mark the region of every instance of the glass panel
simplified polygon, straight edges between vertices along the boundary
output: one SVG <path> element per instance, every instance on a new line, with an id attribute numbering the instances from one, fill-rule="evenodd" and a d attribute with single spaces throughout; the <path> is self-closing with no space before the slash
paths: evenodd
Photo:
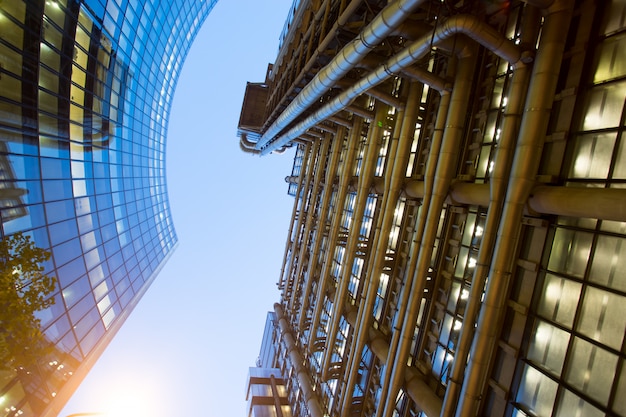
<path id="1" fill-rule="evenodd" d="M 569 176 L 575 178 L 598 178 L 603 179 L 607 178 L 611 164 L 612 155 L 616 137 L 616 133 L 610 133 L 606 134 L 589 134 L 576 137 L 576 143 L 574 153 L 575 157 L 572 165 L 570 168 Z"/>
<path id="2" fill-rule="evenodd" d="M 626 325 L 624 318 L 626 315 L 626 297 L 619 296 L 596 288 L 588 287 L 585 294 L 577 330 L 589 337 L 599 342 L 607 345 L 617 350 L 621 349 Z"/>
<path id="3" fill-rule="evenodd" d="M 601 34 L 608 34 L 620 29 L 624 27 L 624 17 L 626 13 L 626 1 L 622 0 L 610 0 L 606 2 L 606 11 L 604 14 L 604 20 L 600 29 Z"/>
<path id="4" fill-rule="evenodd" d="M 620 135 L 620 139 L 618 147 L 615 153 L 616 154 L 615 158 L 613 171 L 612 178 L 617 179 L 626 179 L 626 139 L 623 134 Z"/>
<path id="5" fill-rule="evenodd" d="M 603 412 L 577 396 L 573 393 L 567 390 L 565 390 L 559 402 L 558 412 L 557 412 L 556 416 L 567 417 L 601 417 L 605 415 Z"/>
<path id="6" fill-rule="evenodd" d="M 594 253 L 589 280 L 607 287 L 626 292 L 626 281 L 624 278 L 626 275 L 626 263 L 622 261 L 626 258 L 626 244 L 624 244 L 624 239 L 610 236 L 599 235 L 597 241 Z"/>
<path id="7" fill-rule="evenodd" d="M 529 365 L 525 365 L 525 367 L 516 399 L 518 402 L 523 404 L 536 415 L 541 416 L 551 416 L 558 385 L 553 381 Z"/>
<path id="8" fill-rule="evenodd" d="M 571 328 L 580 296 L 581 284 L 562 278 L 550 274 L 546 274 L 542 296 L 539 302 L 537 314 Z"/>
<path id="9" fill-rule="evenodd" d="M 594 345 L 579 338 L 575 338 L 569 363 L 566 379 L 573 386 L 603 404 L 607 403 L 613 382 L 613 378 L 609 377 L 615 374 L 618 357 Z"/>
<path id="10" fill-rule="evenodd" d="M 594 87 L 588 94 L 585 107 L 585 115 L 582 127 L 582 130 L 591 130 L 615 127 L 619 125 L 626 94 L 626 81 L 620 81 L 620 82 Z"/>
<path id="11" fill-rule="evenodd" d="M 590 251 L 592 240 L 592 234 L 559 228 L 556 231 L 548 264 L 548 269 L 555 272 L 559 272 L 582 278 L 584 275 Z"/>
<path id="12" fill-rule="evenodd" d="M 593 82 L 596 83 L 620 77 L 626 75 L 626 60 L 623 59 L 623 51 L 626 50 L 626 36 L 622 35 L 611 37 L 600 44 L 596 51 L 595 64 L 594 66 L 596 69 Z"/>
<path id="13" fill-rule="evenodd" d="M 552 372 L 557 376 L 561 373 L 565 356 L 569 342 L 570 334 L 545 322 L 537 320 L 528 351 L 528 359 L 543 367 L 543 368 Z"/>

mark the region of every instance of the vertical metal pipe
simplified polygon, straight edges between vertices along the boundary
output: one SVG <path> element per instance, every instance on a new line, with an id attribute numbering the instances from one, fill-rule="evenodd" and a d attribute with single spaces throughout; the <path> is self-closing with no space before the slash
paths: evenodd
<path id="1" fill-rule="evenodd" d="M 390 233 L 392 228 L 395 211 L 401 190 L 401 185 L 406 176 L 408 158 L 413 140 L 420 102 L 423 89 L 423 84 L 415 82 L 410 82 L 408 96 L 406 100 L 406 108 L 403 115 L 396 146 L 397 151 L 390 153 L 390 160 L 394 164 L 385 171 L 385 178 L 383 212 L 379 235 L 380 237 L 371 267 L 366 276 L 376 276 L 382 272 L 383 263 L 386 257 Z M 388 377 L 382 382 L 383 396 L 387 387 Z M 379 406 L 377 416 L 383 410 Z M 389 376 L 386 372 L 384 377 Z"/>
<path id="2" fill-rule="evenodd" d="M 399 132 L 399 138 L 394 135 L 391 140 L 388 156 L 388 164 L 394 163 L 387 171 L 384 179 L 385 185 L 382 194 L 382 214 L 379 218 L 376 230 L 372 234 L 375 244 L 374 248 L 386 248 L 393 218 L 394 206 L 399 194 L 399 189 L 401 181 L 404 177 L 407 161 L 406 154 L 410 148 L 412 136 L 408 137 L 411 123 L 414 131 L 421 90 L 421 85 L 415 83 L 410 86 L 409 99 L 412 105 L 405 110 L 397 113 L 395 132 Z M 334 315 L 329 334 L 332 347 L 338 330 L 338 326 L 345 304 L 346 294 L 351 274 L 351 263 L 347 263 L 343 270 L 336 299 L 341 301 L 341 308 L 336 305 L 336 314 Z M 368 269 L 377 270 L 381 269 L 381 264 L 385 254 L 384 250 L 377 250 L 373 252 L 374 260 L 370 265 L 378 265 Z M 365 273 L 364 277 L 371 276 L 371 273 Z"/>
<path id="3" fill-rule="evenodd" d="M 308 371 L 304 365 L 304 361 L 296 342 L 290 325 L 283 312 L 282 306 L 277 303 L 274 306 L 282 338 L 286 344 L 287 352 L 292 363 L 294 372 L 297 376 L 299 388 L 303 394 L 309 412 L 311 417 L 325 417 L 318 397 L 311 383 L 311 377 Z"/>
<path id="4" fill-rule="evenodd" d="M 446 124 L 440 149 L 431 193 L 425 192 L 424 203 L 428 205 L 426 213 L 422 213 L 420 221 L 425 221 L 425 225 L 420 225 L 424 231 L 420 240 L 416 271 L 410 291 L 408 305 L 409 310 L 405 316 L 402 326 L 399 345 L 396 356 L 391 362 L 393 366 L 391 370 L 391 387 L 385 401 L 385 416 L 390 416 L 395 408 L 396 397 L 404 381 L 404 370 L 409 355 L 420 305 L 426 283 L 439 222 L 443 205 L 452 181 L 456 174 L 460 146 L 464 131 L 466 114 L 474 76 L 476 58 L 474 52 L 470 55 L 460 58 L 447 114 Z M 429 415 L 438 415 L 441 410 L 423 410 Z M 424 407 L 417 398 L 415 401 L 418 407 Z M 475 50 L 477 45 L 470 45 L 470 49 Z M 423 211 L 427 208 L 422 206 Z"/>
<path id="5" fill-rule="evenodd" d="M 500 139 L 497 148 L 493 171 L 489 179 L 490 200 L 476 265 L 473 275 L 471 288 L 463 320 L 464 324 L 461 329 L 443 403 L 442 416 L 452 416 L 456 407 L 471 343 L 474 332 L 474 324 L 480 306 L 486 278 L 494 246 L 496 234 L 501 215 L 508 178 L 511 167 L 511 161 L 516 139 L 518 132 L 530 76 L 530 70 L 527 65 L 518 62 L 511 78 L 511 83 L 507 96 L 508 102 L 506 106 Z M 521 44 L 534 44 L 538 31 L 537 25 L 539 18 L 537 8 L 526 8 L 521 36 Z"/>
<path id="6" fill-rule="evenodd" d="M 534 184 L 548 124 L 572 13 L 573 2 L 566 0 L 557 0 L 547 11 L 545 18 L 538 52 L 533 69 L 518 141 L 516 148 L 503 210 L 488 281 L 472 346 L 456 416 L 467 417 L 476 415 L 480 406 L 480 398 L 485 386 L 492 356 L 500 331 L 506 303 L 508 289 L 515 260 L 515 255 L 521 229 L 521 221 L 524 207 Z"/>
<path id="7" fill-rule="evenodd" d="M 339 163 L 346 130 L 344 126 L 339 126 L 337 132 L 332 141 L 330 165 L 326 168 L 324 186 L 322 193 L 321 211 L 318 220 L 317 226 L 313 240 L 315 245 L 310 253 L 319 254 L 323 239 L 322 237 L 326 231 L 327 226 L 326 221 L 329 209 L 331 197 L 335 188 L 334 183 Z M 306 303 L 310 295 L 312 288 L 310 281 L 305 285 L 303 297 L 303 312 L 307 309 L 313 308 L 313 306 L 307 306 Z M 314 274 L 315 276 L 319 261 L 319 256 L 315 256 L 310 262 L 308 268 L 309 281 Z M 299 322 L 299 328 L 303 330 L 306 316 L 305 314 L 301 314 Z M 313 342 L 315 332 L 311 332 L 311 342 Z M 321 282 L 321 277 L 317 277 L 319 282 Z M 310 348 L 314 343 L 309 343 Z"/>
<path id="8" fill-rule="evenodd" d="M 347 273 L 350 273 L 358 244 L 361 225 L 375 170 L 379 149 L 380 149 L 379 140 L 382 133 L 382 127 L 387 116 L 388 106 L 377 103 L 376 115 L 374 120 L 371 122 L 367 140 L 364 151 L 364 158 L 358 184 L 357 199 L 355 206 L 353 219 L 351 223 L 351 231 L 349 234 L 349 240 L 344 261 L 344 269 L 348 269 Z M 347 286 L 350 280 L 348 279 L 340 280 L 340 289 L 336 293 L 335 299 L 333 320 L 338 320 L 343 310 L 347 291 Z M 330 334 L 327 340 L 327 354 L 332 355 L 333 345 L 328 344 L 331 339 L 334 341 L 335 334 Z M 366 275 L 363 285 L 365 291 L 370 282 Z M 363 329 L 358 326 L 360 326 L 357 319 L 357 325 L 353 330 L 360 333 Z M 376 235 L 372 231 L 370 239 L 370 244 L 375 239 Z M 350 360 L 352 361 L 356 355 L 352 354 Z M 351 352 L 353 353 L 354 342 L 352 343 Z M 340 297 L 342 292 L 345 297 Z"/>
<path id="9" fill-rule="evenodd" d="M 295 229 L 296 236 L 291 243 L 291 255 L 286 272 L 288 278 L 283 293 L 283 299 L 288 300 L 296 292 L 299 279 L 293 272 L 294 264 L 297 258 L 299 246 L 301 243 L 298 237 L 303 226 L 303 220 L 305 216 L 303 210 L 309 197 L 309 189 L 311 185 L 311 177 L 313 172 L 318 150 L 321 141 L 316 140 L 311 147 L 307 147 L 307 164 L 301 166 L 306 167 L 305 172 L 301 173 L 301 177 L 303 177 L 302 186 L 298 188 L 298 193 L 294 207 L 293 219 L 295 220 L 295 228 L 292 228 L 292 233 Z M 298 205 L 298 198 L 300 202 Z"/>
<path id="10" fill-rule="evenodd" d="M 288 309 L 292 311 L 300 299 L 300 307 L 306 301 L 302 297 L 297 295 L 298 291 L 299 281 L 304 279 L 305 264 L 304 259 L 309 256 L 311 252 L 308 247 L 309 238 L 312 231 L 314 220 L 316 217 L 316 203 L 318 199 L 322 177 L 321 173 L 326 162 L 326 156 L 331 142 L 329 133 L 325 133 L 325 139 L 321 141 L 321 146 L 314 148 L 314 152 L 317 150 L 314 167 L 312 167 L 311 172 L 314 177 L 308 201 L 308 209 L 303 206 L 301 211 L 306 213 L 306 220 L 300 245 L 300 249 L 298 257 L 299 261 L 296 276 L 297 284 L 295 287 L 296 291 L 293 290 Z M 307 274 L 307 278 L 302 285 L 306 289 L 308 283 L 311 275 Z M 296 308 L 302 312 L 300 317 L 304 317 L 304 309 Z M 306 263 L 306 268 L 308 271 L 308 263 Z"/>
<path id="11" fill-rule="evenodd" d="M 339 235 L 339 230 L 341 223 L 341 215 L 335 215 L 333 219 L 328 235 L 329 239 L 323 262 L 323 268 L 317 290 L 316 302 L 311 328 L 316 330 L 319 326 L 323 305 L 329 279 L 333 256 Z M 357 152 L 363 121 L 360 117 L 355 116 L 353 119 L 353 126 L 350 132 L 347 145 L 348 147 L 344 160 L 339 179 L 339 189 L 336 200 L 336 210 L 343 210 L 350 180 L 351 180 L 356 152 Z M 322 367 L 322 377 L 325 378 L 326 368 Z M 312 338 L 317 337 L 313 333 Z M 310 343 L 309 348 L 314 344 Z M 328 356 L 328 351 L 324 353 Z"/>
<path id="12" fill-rule="evenodd" d="M 290 254 L 293 247 L 293 242 L 289 241 L 289 240 L 293 234 L 296 224 L 296 220 L 298 216 L 298 206 L 297 201 L 294 204 L 291 217 L 288 238 L 285 247 L 285 251 L 280 275 L 281 277 L 278 283 L 278 286 L 284 296 L 289 285 L 288 279 L 291 270 L 287 269 L 291 266 L 291 259 Z M 299 175 L 296 196 L 296 200 L 298 199 L 301 192 L 305 176 L 305 172 L 301 171 Z M 304 153 L 302 166 L 306 166 L 310 152 L 310 144 L 304 145 Z"/>
<path id="13" fill-rule="evenodd" d="M 270 383 L 272 394 L 276 416 L 277 417 L 283 417 L 281 399 L 280 395 L 278 391 L 277 383 L 274 374 L 270 374 Z"/>

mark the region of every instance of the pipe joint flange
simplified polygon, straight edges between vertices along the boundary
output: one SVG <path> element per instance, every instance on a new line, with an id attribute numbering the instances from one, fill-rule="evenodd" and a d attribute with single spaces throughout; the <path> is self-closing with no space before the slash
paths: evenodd
<path id="1" fill-rule="evenodd" d="M 536 52 L 533 50 L 526 50 L 521 53 L 521 55 L 520 60 L 518 60 L 524 64 L 529 64 L 533 62 L 535 58 Z"/>
<path id="2" fill-rule="evenodd" d="M 390 76 L 390 77 L 394 77 L 399 76 L 399 74 L 394 72 L 390 70 L 388 65 L 385 63 L 384 65 L 383 63 L 383 68 L 386 74 Z"/>
<path id="3" fill-rule="evenodd" d="M 374 44 L 368 43 L 366 39 L 365 40 L 365 35 L 362 31 L 359 35 L 359 39 L 364 46 L 368 49 L 374 49 L 376 45 Z"/>

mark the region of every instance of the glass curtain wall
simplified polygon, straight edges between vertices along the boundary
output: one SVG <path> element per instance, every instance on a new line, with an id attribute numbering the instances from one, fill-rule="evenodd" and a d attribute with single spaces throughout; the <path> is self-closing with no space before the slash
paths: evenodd
<path id="1" fill-rule="evenodd" d="M 35 364 L 22 364 L 16 356 L 0 372 L 0 416 L 41 416 L 68 399 L 66 393 L 85 373 L 155 276 L 175 246 L 177 241 L 168 203 L 165 170 L 165 142 L 170 108 L 177 80 L 190 44 L 216 1 L 70 0 L 16 0 L 0 2 L 0 236 L 4 238 L 19 233 L 29 236 L 37 246 L 51 252 L 51 259 L 43 264 L 45 274 L 57 278 L 52 305 L 35 313 L 49 351 Z"/>

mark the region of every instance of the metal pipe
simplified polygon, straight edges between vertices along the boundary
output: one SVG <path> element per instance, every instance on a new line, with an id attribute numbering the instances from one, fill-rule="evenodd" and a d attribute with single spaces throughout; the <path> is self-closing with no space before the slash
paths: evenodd
<path id="1" fill-rule="evenodd" d="M 447 199 L 454 205 L 467 205 L 488 206 L 490 203 L 490 184 L 472 183 L 468 183 L 460 181 L 454 181 L 451 185 Z"/>
<path id="2" fill-rule="evenodd" d="M 333 216 L 331 227 L 329 231 L 329 241 L 323 262 L 323 268 L 317 290 L 316 303 L 311 328 L 316 329 L 319 327 L 326 289 L 329 280 L 330 272 L 332 265 L 332 260 L 337 244 L 341 222 L 341 216 Z M 352 174 L 355 157 L 357 151 L 363 120 L 359 117 L 353 117 L 353 125 L 347 143 L 348 148 L 340 174 L 339 187 L 336 200 L 336 205 L 337 209 L 344 207 L 349 184 Z M 322 377 L 325 378 L 326 368 L 322 367 Z M 313 342 L 308 344 L 313 347 Z M 317 337 L 313 333 L 311 337 Z M 324 354 L 328 355 L 328 351 Z"/>
<path id="3" fill-rule="evenodd" d="M 281 397 L 278 390 L 277 383 L 276 379 L 274 374 L 270 374 L 270 383 L 272 394 L 274 406 L 274 410 L 276 414 L 276 417 L 283 417 L 281 399 Z"/>
<path id="4" fill-rule="evenodd" d="M 368 110 L 361 107 L 357 105 L 350 105 L 344 109 L 365 119 L 373 119 L 376 117 L 375 116 L 374 112 Z"/>
<path id="5" fill-rule="evenodd" d="M 423 83 L 411 82 L 407 99 L 406 109 L 403 116 L 397 141 L 397 151 L 390 154 L 390 161 L 394 161 L 392 167 L 385 172 L 385 182 L 383 194 L 383 214 L 380 229 L 380 239 L 376 247 L 375 255 L 368 276 L 379 276 L 383 269 L 383 263 L 387 256 L 387 248 L 397 205 L 400 197 L 402 181 L 405 180 L 410 150 L 412 146 L 423 88 Z M 388 388 L 390 374 L 385 372 L 382 383 L 382 395 L 384 396 Z M 378 407 L 377 416 L 381 415 L 384 407 Z M 386 353 L 389 355 L 389 348 Z"/>
<path id="6" fill-rule="evenodd" d="M 392 137 L 387 160 L 393 163 L 392 169 L 387 170 L 388 175 L 385 175 L 383 189 L 378 193 L 382 197 L 381 210 L 382 215 L 377 222 L 376 230 L 371 233 L 373 237 L 369 248 L 386 248 L 393 219 L 394 208 L 390 202 L 392 199 L 394 206 L 399 194 L 399 185 L 406 169 L 407 158 L 406 154 L 410 148 L 412 137 L 417 116 L 416 108 L 420 99 L 421 85 L 413 84 L 410 88 L 406 111 L 399 112 L 396 116 L 396 126 L 393 133 L 399 132 L 399 137 Z M 346 261 L 336 298 L 341 304 L 335 307 L 337 312 L 341 312 L 345 306 L 346 294 L 352 269 L 353 256 Z M 373 261 L 370 265 L 375 265 L 372 270 L 376 271 L 381 269 L 382 261 L 385 257 L 385 251 L 375 250 Z M 330 329 L 330 346 L 334 345 L 335 336 L 338 330 L 340 315 L 335 313 Z M 408 133 L 411 122 L 413 127 L 410 138 Z M 370 188 L 378 177 L 374 177 L 370 184 Z M 372 275 L 366 272 L 363 276 L 368 277 Z M 360 229 L 360 222 L 354 225 Z M 368 194 L 372 192 L 368 189 Z"/>
<path id="7" fill-rule="evenodd" d="M 494 347 L 497 343 L 507 298 L 507 293 L 514 265 L 516 246 L 521 228 L 521 221 L 524 207 L 534 184 L 540 160 L 537 156 L 541 154 L 553 102 L 572 13 L 573 2 L 566 0 L 557 0 L 547 11 L 544 21 L 538 52 L 533 69 L 518 141 L 516 148 L 503 210 L 487 284 L 471 349 L 456 415 L 460 417 L 475 416 L 479 409 L 481 395 L 485 385 Z"/>
<path id="8" fill-rule="evenodd" d="M 291 294 L 285 293 L 283 299 L 292 301 L 287 304 L 289 311 L 294 313 L 300 310 L 293 308 L 293 301 L 297 294 L 300 283 L 301 276 L 293 272 L 294 264 L 297 259 L 298 266 L 305 261 L 299 256 L 304 254 L 302 247 L 305 243 L 300 237 L 305 231 L 304 227 L 306 224 L 305 219 L 309 217 L 306 208 L 313 195 L 312 187 L 315 180 L 313 177 L 315 170 L 315 165 L 319 159 L 319 150 L 321 141 L 314 141 L 312 150 L 309 155 L 304 184 L 305 188 L 301 195 L 299 212 L 296 227 L 296 231 L 298 235 L 292 242 L 292 254 L 289 265 L 288 270 L 292 277 L 289 281 L 291 284 Z"/>
<path id="9" fill-rule="evenodd" d="M 447 81 L 440 77 L 425 69 L 419 67 L 413 66 L 408 66 L 402 70 L 403 74 L 413 79 L 421 82 L 425 84 L 439 92 L 441 92 L 445 90 L 450 91 L 451 87 Z"/>
<path id="10" fill-rule="evenodd" d="M 284 315 L 281 304 L 275 303 L 274 308 L 282 337 L 286 345 L 288 354 L 290 358 L 298 380 L 298 385 L 305 399 L 311 417 L 324 417 L 319 400 L 311 382 L 311 377 L 307 369 L 303 365 L 304 361 L 296 342 L 290 325 Z"/>
<path id="11" fill-rule="evenodd" d="M 615 188 L 587 188 L 565 187 L 538 186 L 533 189 L 528 200 L 528 207 L 538 213 L 585 218 L 593 218 L 623 222 L 626 222 L 626 190 Z"/>
<path id="12" fill-rule="evenodd" d="M 329 43 L 335 38 L 337 30 L 347 21 L 358 8 L 363 1 L 364 0 L 352 0 L 348 6 L 341 14 L 338 18 L 333 27 L 328 33 L 317 48 L 310 59 L 306 63 L 297 78 L 292 82 L 288 92 L 292 92 L 295 86 L 299 85 L 302 81 L 305 75 L 309 74 L 311 70 L 317 61 L 319 56 L 324 54 Z M 280 79 L 273 84 L 280 85 L 286 83 L 285 79 L 289 73 L 288 71 L 284 71 Z M 282 47 L 275 62 L 279 63 L 288 49 Z M 266 102 L 271 103 L 274 98 L 275 90 Z M 289 31 L 290 35 L 293 31 Z"/>
<path id="13" fill-rule="evenodd" d="M 380 101 L 399 110 L 403 110 L 405 105 L 403 101 L 391 94 L 381 89 L 375 88 L 370 88 L 366 93 L 367 95 Z M 349 80 L 345 78 L 337 82 L 337 86 L 343 88 L 349 88 L 353 83 Z M 381 62 L 377 62 L 378 64 Z"/>
<path id="14" fill-rule="evenodd" d="M 503 37 L 500 33 L 473 15 L 456 15 L 444 22 L 431 34 L 427 35 L 412 43 L 375 70 L 355 83 L 352 87 L 340 94 L 316 112 L 270 143 L 258 141 L 256 149 L 261 149 L 262 155 L 266 154 L 275 148 L 286 144 L 314 125 L 342 110 L 351 104 L 354 99 L 369 89 L 377 85 L 395 73 L 400 72 L 430 52 L 432 45 L 436 45 L 457 34 L 464 34 L 510 62 L 527 61 L 532 58 L 522 53 L 520 48 L 512 42 Z"/>
<path id="15" fill-rule="evenodd" d="M 352 124 L 350 120 L 346 119 L 336 116 L 331 116 L 333 117 L 329 117 L 328 120 L 333 122 L 339 125 L 347 128 L 351 128 L 352 126 Z"/>
<path id="16" fill-rule="evenodd" d="M 318 218 L 318 223 L 315 232 L 314 238 L 312 239 L 314 246 L 311 253 L 315 254 L 319 254 L 323 238 L 322 237 L 326 229 L 326 225 L 330 202 L 334 187 L 333 182 L 336 175 L 340 159 L 341 151 L 344 142 L 345 128 L 340 127 L 332 143 L 331 154 L 329 165 L 326 169 L 324 186 L 322 192 L 321 212 Z M 309 281 L 311 276 L 317 275 L 317 270 L 319 263 L 319 255 L 310 260 L 308 271 Z M 308 283 L 304 288 L 304 293 L 302 297 L 304 307 L 302 311 L 306 311 L 306 304 L 312 288 L 312 284 Z M 301 313 L 299 323 L 299 328 L 304 329 L 306 315 Z M 311 332 L 311 342 L 314 337 L 313 332 Z M 310 348 L 314 343 L 309 343 Z M 322 280 L 319 276 L 318 282 Z"/>
<path id="17" fill-rule="evenodd" d="M 417 266 L 417 261 L 421 239 L 426 223 L 426 216 L 430 202 L 430 199 L 423 199 L 421 208 L 418 214 L 412 242 L 413 249 L 409 255 L 409 264 L 407 268 L 406 279 L 399 303 L 398 302 L 399 309 L 395 321 L 389 353 L 386 361 L 392 363 L 397 354 L 397 350 L 400 340 L 402 327 L 398 328 L 396 323 L 402 323 L 407 313 L 407 308 L 411 314 L 411 309 L 420 308 L 409 303 L 410 291 Z M 425 182 L 419 182 L 422 186 L 421 194 L 422 196 L 431 194 L 437 160 L 449 107 L 450 101 L 450 94 L 446 92 L 442 95 L 431 141 L 431 147 L 426 167 Z M 423 391 L 420 396 L 412 397 L 416 404 L 423 395 Z M 386 373 L 392 372 L 392 369 L 387 369 Z"/>
<path id="18" fill-rule="evenodd" d="M 260 155 L 261 152 L 257 150 L 248 148 L 240 141 L 239 146 L 240 146 L 240 150 L 246 153 L 249 153 L 255 155 Z"/>
<path id="19" fill-rule="evenodd" d="M 481 302 L 486 278 L 494 247 L 497 228 L 500 221 L 511 165 L 511 161 L 523 109 L 531 71 L 526 65 L 517 65 L 511 79 L 500 137 L 497 148 L 494 166 L 487 187 L 483 184 L 455 184 L 451 193 L 453 199 L 461 199 L 464 195 L 470 197 L 469 201 L 465 200 L 464 204 L 473 204 L 488 207 L 485 223 L 476 265 L 472 278 L 472 283 L 463 320 L 464 324 L 461 329 L 448 381 L 448 386 L 444 398 L 442 416 L 452 416 L 457 404 L 470 347 L 474 332 L 474 325 Z M 539 29 L 536 24 L 539 20 L 536 9 L 526 9 L 521 34 L 521 44 L 535 44 Z M 463 193 L 464 188 L 472 191 Z"/>
<path id="20" fill-rule="evenodd" d="M 356 39 L 347 45 L 335 56 L 331 62 L 318 72 L 315 76 L 287 107 L 262 136 L 257 144 L 258 150 L 271 140 L 308 108 L 313 104 L 330 88 L 343 77 L 365 56 L 391 33 L 395 27 L 410 15 L 420 4 L 424 0 L 398 0 L 387 5 L 363 30 Z"/>
<path id="21" fill-rule="evenodd" d="M 326 133 L 327 137 L 321 142 L 321 146 L 314 147 L 314 153 L 317 167 L 312 167 L 312 174 L 314 171 L 314 177 L 307 205 L 302 207 L 301 213 L 306 213 L 306 220 L 303 231 L 301 241 L 298 266 L 296 274 L 296 290 L 292 294 L 289 304 L 290 311 L 299 311 L 301 321 L 304 316 L 305 309 L 301 308 L 304 303 L 306 303 L 306 298 L 298 295 L 299 280 L 304 279 L 305 264 L 304 259 L 309 257 L 310 251 L 308 245 L 310 235 L 314 226 L 314 220 L 316 220 L 316 203 L 318 198 L 322 176 L 320 173 L 323 169 L 330 144 L 330 134 Z M 302 286 L 306 289 L 311 279 L 311 274 L 307 272 L 306 279 Z M 310 264 L 306 263 L 307 271 Z"/>
<path id="22" fill-rule="evenodd" d="M 240 137 L 240 142 L 242 146 L 248 149 L 254 150 L 256 145 L 256 143 L 249 140 L 248 141 L 247 135 L 246 133 L 242 133 Z"/>
<path id="23" fill-rule="evenodd" d="M 409 355 L 420 305 L 427 279 L 431 261 L 433 248 L 432 244 L 435 240 L 443 204 L 452 180 L 456 174 L 458 155 L 465 125 L 466 113 L 473 82 L 476 58 L 474 54 L 458 59 L 458 67 L 447 113 L 445 128 L 439 151 L 434 178 L 431 192 L 425 191 L 425 197 L 420 220 L 426 223 L 419 226 L 423 229 L 415 273 L 411 287 L 404 287 L 410 291 L 408 306 L 408 310 L 404 318 L 400 334 L 396 338 L 398 345 L 396 357 L 392 360 L 393 365 L 391 371 L 391 386 L 385 401 L 385 416 L 390 416 L 395 406 L 395 400 L 404 380 L 404 365 Z M 425 412 L 429 415 L 438 415 L 441 409 Z M 421 404 L 418 397 L 416 403 L 423 411 L 427 404 Z"/>
<path id="24" fill-rule="evenodd" d="M 287 242 L 281 270 L 281 279 L 279 282 L 279 289 L 281 289 L 283 298 L 287 298 L 288 292 L 291 286 L 291 271 L 293 264 L 293 259 L 295 255 L 294 251 L 296 250 L 297 244 L 296 240 L 292 240 Z M 299 180 L 297 189 L 296 200 L 302 193 L 302 188 L 305 183 L 306 173 L 306 167 L 308 163 L 311 151 L 311 146 L 305 144 L 305 148 L 302 167 L 305 167 L 301 172 L 299 176 Z M 292 213 L 288 239 L 290 240 L 299 225 L 298 206 L 297 200 L 293 208 Z M 285 276 L 287 273 L 287 279 Z"/>
<path id="25" fill-rule="evenodd" d="M 369 190 L 374 174 L 380 148 L 380 139 L 388 110 L 387 106 L 376 102 L 376 117 L 370 124 L 364 151 L 364 155 L 360 171 L 355 205 L 348 235 L 348 240 L 343 261 L 342 277 L 338 277 L 339 288 L 335 293 L 331 326 L 326 339 L 326 356 L 324 360 L 324 368 L 328 369 L 332 356 L 339 320 L 345 304 L 352 266 L 358 248 L 361 228 L 369 194 Z M 370 233 L 371 241 L 375 237 L 375 233 Z"/>

